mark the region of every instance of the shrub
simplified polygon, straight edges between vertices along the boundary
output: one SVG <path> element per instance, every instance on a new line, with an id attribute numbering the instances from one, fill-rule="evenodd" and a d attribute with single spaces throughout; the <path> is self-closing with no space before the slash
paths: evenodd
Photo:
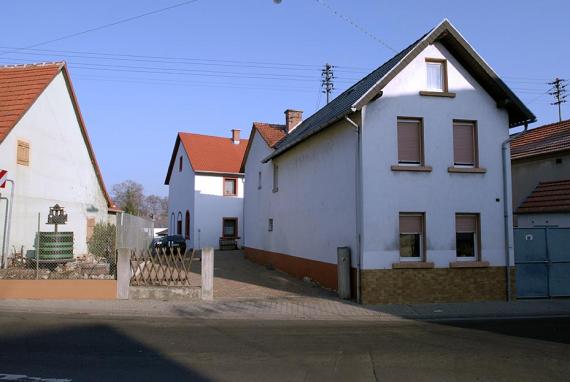
<path id="1" fill-rule="evenodd" d="M 96 256 L 106 258 L 109 263 L 114 263 L 115 257 L 116 226 L 109 223 L 97 223 L 94 227 L 92 236 L 88 243 L 88 249 L 90 253 Z"/>

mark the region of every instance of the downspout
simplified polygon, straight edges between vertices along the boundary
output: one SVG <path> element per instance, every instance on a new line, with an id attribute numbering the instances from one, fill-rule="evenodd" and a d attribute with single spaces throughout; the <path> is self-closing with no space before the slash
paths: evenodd
<path id="1" fill-rule="evenodd" d="M 9 208 L 7 211 L 7 220 L 5 224 L 4 231 L 4 238 L 3 242 L 2 255 L 3 266 L 6 270 L 7 266 L 7 254 L 9 250 L 10 237 L 11 233 L 12 214 L 14 202 L 15 190 L 15 182 L 11 179 L 7 179 L 7 182 L 11 184 L 10 201 L 6 203 L 9 204 Z"/>
<path id="2" fill-rule="evenodd" d="M 2 200 L 6 200 L 6 205 L 5 216 L 3 233 L 2 248 L 2 265 L 5 270 L 7 267 L 7 260 L 5 248 L 6 248 L 7 231 L 8 219 L 9 208 L 11 203 L 9 201 L 7 197 L 3 197 L 0 193 L 0 201 Z"/>
<path id="3" fill-rule="evenodd" d="M 513 249 L 513 244 L 511 241 L 511 236 L 509 218 L 511 217 L 509 213 L 509 204 L 512 204 L 511 198 L 508 189 L 508 183 L 509 179 L 507 177 L 509 172 L 508 169 L 511 163 L 509 147 L 512 140 L 527 132 L 528 123 L 525 123 L 523 131 L 506 139 L 502 144 L 502 155 L 503 189 L 503 197 L 504 219 L 505 250 L 506 280 L 506 284 L 507 302 L 512 300 L 511 296 L 512 290 L 511 286 L 510 259 L 510 254 Z"/>
<path id="4" fill-rule="evenodd" d="M 361 151 L 362 145 L 361 146 L 362 128 L 347 116 L 343 117 L 349 124 L 353 126 L 357 134 L 357 138 L 355 158 L 355 197 L 356 209 L 355 207 L 356 215 L 356 245 L 357 249 L 356 280 L 356 302 L 362 304 L 361 287 L 362 249 L 361 241 L 362 239 L 362 227 L 361 223 L 362 213 L 362 207 L 361 203 L 362 199 L 361 175 L 362 155 Z M 365 108 L 363 106 L 361 113 L 361 120 L 364 120 Z"/>

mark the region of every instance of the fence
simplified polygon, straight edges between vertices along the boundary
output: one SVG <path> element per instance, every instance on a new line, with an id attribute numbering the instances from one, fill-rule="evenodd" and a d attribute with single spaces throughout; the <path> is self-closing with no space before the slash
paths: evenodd
<path id="1" fill-rule="evenodd" d="M 117 225 L 116 248 L 128 248 L 140 251 L 148 249 L 154 236 L 154 221 L 140 217 L 124 213 L 122 213 L 117 216 Z"/>
<path id="2" fill-rule="evenodd" d="M 139 251 L 133 250 L 130 259 L 131 275 L 130 286 L 154 286 L 181 287 L 200 286 L 200 275 L 191 273 L 191 269 L 196 251 L 182 251 L 178 248 L 158 248 L 154 249 Z"/>

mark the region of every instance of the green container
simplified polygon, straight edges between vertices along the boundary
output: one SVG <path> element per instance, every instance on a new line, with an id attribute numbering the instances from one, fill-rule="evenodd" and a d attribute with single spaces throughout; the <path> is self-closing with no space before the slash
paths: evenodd
<path id="1" fill-rule="evenodd" d="M 73 245 L 74 239 L 73 232 L 40 232 L 39 243 L 39 260 L 61 260 L 73 258 Z"/>

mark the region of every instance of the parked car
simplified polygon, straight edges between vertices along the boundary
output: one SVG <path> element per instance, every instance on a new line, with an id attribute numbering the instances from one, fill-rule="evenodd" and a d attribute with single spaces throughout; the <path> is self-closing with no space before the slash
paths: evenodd
<path id="1" fill-rule="evenodd" d="M 179 250 L 181 254 L 184 254 L 186 250 L 186 242 L 183 236 L 179 235 L 170 235 L 153 239 L 150 245 L 151 253 L 156 254 L 161 253 L 163 248 L 166 248 L 168 253 L 171 253 L 172 250 Z"/>

